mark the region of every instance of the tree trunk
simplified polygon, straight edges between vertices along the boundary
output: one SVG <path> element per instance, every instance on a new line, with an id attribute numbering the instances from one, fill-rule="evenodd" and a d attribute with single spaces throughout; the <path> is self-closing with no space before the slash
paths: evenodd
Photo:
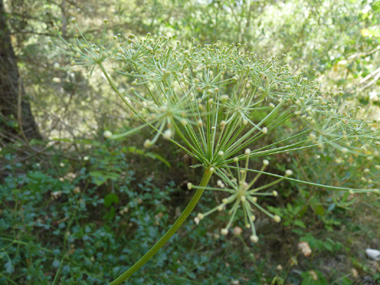
<path id="1" fill-rule="evenodd" d="M 4 139 L 8 140 L 17 137 L 29 140 L 32 139 L 42 139 L 35 121 L 21 81 L 19 75 L 17 64 L 17 59 L 12 46 L 10 32 L 6 22 L 6 17 L 3 0 L 0 0 L 0 133 L 1 135 L 0 140 Z"/>

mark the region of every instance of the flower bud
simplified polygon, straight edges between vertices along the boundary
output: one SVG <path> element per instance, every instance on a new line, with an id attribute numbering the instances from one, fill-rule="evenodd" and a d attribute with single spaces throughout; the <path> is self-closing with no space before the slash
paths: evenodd
<path id="1" fill-rule="evenodd" d="M 169 128 L 167 131 L 166 129 L 164 133 L 163 134 L 163 138 L 167 140 L 169 140 L 172 136 L 172 132 Z"/>
<path id="2" fill-rule="evenodd" d="M 276 223 L 279 223 L 281 220 L 281 218 L 277 215 L 276 214 L 273 218 Z"/>
<path id="3" fill-rule="evenodd" d="M 225 102 L 226 101 L 230 98 L 229 97 L 228 95 L 222 95 L 221 97 L 221 101 Z"/>
<path id="4" fill-rule="evenodd" d="M 236 226 L 235 228 L 234 226 L 233 233 L 235 236 L 240 236 L 242 232 L 242 229 L 240 227 Z"/>
<path id="5" fill-rule="evenodd" d="M 183 119 L 181 120 L 181 124 L 185 126 L 186 124 L 187 126 L 187 120 Z"/>
<path id="6" fill-rule="evenodd" d="M 259 239 L 258 236 L 254 235 L 251 235 L 250 238 L 251 241 L 255 243 L 257 243 Z"/>
<path id="7" fill-rule="evenodd" d="M 287 176 L 291 176 L 293 173 L 293 171 L 291 170 L 286 170 L 285 175 Z"/>
<path id="8" fill-rule="evenodd" d="M 113 133 L 112 135 L 112 132 L 108 131 L 105 131 L 103 134 L 104 137 L 108 139 L 112 137 Z"/>
<path id="9" fill-rule="evenodd" d="M 143 143 L 144 148 L 148 148 L 151 147 L 152 143 L 148 138 L 146 141 L 145 139 L 144 145 Z"/>

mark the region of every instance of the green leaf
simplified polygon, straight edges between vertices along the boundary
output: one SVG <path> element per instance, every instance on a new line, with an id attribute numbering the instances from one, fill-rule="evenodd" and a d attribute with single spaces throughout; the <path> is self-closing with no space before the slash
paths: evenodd
<path id="1" fill-rule="evenodd" d="M 333 250 L 333 246 L 330 242 L 326 241 L 327 242 L 323 242 L 323 246 L 329 251 L 332 252 Z"/>
<path id="2" fill-rule="evenodd" d="M 106 220 L 110 220 L 114 218 L 116 213 L 115 207 L 111 206 L 109 210 L 105 215 L 103 218 Z"/>
<path id="3" fill-rule="evenodd" d="M 322 205 L 317 205 L 315 209 L 315 213 L 320 216 L 324 216 L 325 215 L 325 211 Z"/>
<path id="4" fill-rule="evenodd" d="M 104 205 L 105 207 L 109 207 L 113 204 L 117 204 L 119 203 L 119 199 L 118 195 L 117 195 L 114 193 L 109 193 L 111 194 L 107 194 L 104 199 Z"/>
<path id="5" fill-rule="evenodd" d="M 5 265 L 6 272 L 9 274 L 12 274 L 14 271 L 14 267 L 11 260 L 8 260 L 8 261 Z"/>
<path id="6" fill-rule="evenodd" d="M 376 13 L 380 11 L 380 1 L 377 1 L 373 3 L 372 6 L 372 10 Z"/>
<path id="7" fill-rule="evenodd" d="M 296 220 L 294 223 L 294 225 L 299 226 L 297 227 L 305 228 L 306 230 L 306 225 L 300 220 Z"/>
<path id="8" fill-rule="evenodd" d="M 103 184 L 108 180 L 106 179 L 117 180 L 120 176 L 118 173 L 101 171 L 92 171 L 89 173 L 92 178 L 93 178 L 94 182 L 97 186 L 99 186 Z"/>

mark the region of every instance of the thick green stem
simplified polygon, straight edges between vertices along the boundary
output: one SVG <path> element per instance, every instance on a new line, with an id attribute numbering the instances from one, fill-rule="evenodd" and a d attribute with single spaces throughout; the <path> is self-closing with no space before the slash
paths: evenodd
<path id="1" fill-rule="evenodd" d="M 131 276 L 135 272 L 141 267 L 162 247 L 180 227 L 192 211 L 198 202 L 204 191 L 204 188 L 199 188 L 196 192 L 187 206 L 179 217 L 171 227 L 152 248 L 139 260 L 131 267 L 112 282 L 109 284 L 112 285 L 120 284 Z M 208 169 L 206 169 L 201 181 L 199 185 L 200 187 L 206 187 L 213 173 L 213 172 Z"/>

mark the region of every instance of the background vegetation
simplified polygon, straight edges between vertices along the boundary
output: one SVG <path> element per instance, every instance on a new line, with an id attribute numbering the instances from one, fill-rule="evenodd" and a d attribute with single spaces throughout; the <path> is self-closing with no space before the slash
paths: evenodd
<path id="1" fill-rule="evenodd" d="M 148 32 L 158 35 L 174 35 L 176 40 L 186 43 L 193 41 L 203 44 L 219 42 L 224 45 L 237 42 L 263 59 L 275 55 L 294 72 L 318 81 L 326 95 L 337 91 L 337 99 L 356 105 L 363 119 L 380 120 L 380 52 L 380 2 L 351 0 L 230 1 L 130 0 L 92 1 L 55 0 L 1 0 L 0 19 L 0 182 L 0 284 L 104 284 L 122 273 L 152 246 L 179 214 L 192 194 L 185 188 L 188 181 L 199 181 L 201 173 L 191 167 L 195 162 L 173 146 L 161 141 L 148 151 L 142 147 L 148 131 L 124 140 L 110 141 L 102 137 L 105 130 L 116 132 L 134 123 L 131 117 L 97 70 L 91 75 L 79 70 L 64 71 L 56 67 L 68 65 L 65 58 L 49 45 L 55 34 L 53 27 L 58 26 L 64 38 L 72 39 L 76 31 L 70 20 L 73 16 L 89 38 L 101 38 L 103 18 L 109 19 L 107 33 L 110 38 L 117 33 L 143 36 Z M 274 225 L 263 216 L 258 218 L 257 225 L 260 241 L 254 246 L 246 234 L 219 237 L 220 228 L 229 217 L 221 215 L 210 216 L 198 225 L 191 219 L 181 228 L 168 245 L 129 280 L 131 284 L 380 284 L 380 264 L 365 257 L 365 248 L 380 249 L 380 201 L 378 195 L 350 195 L 283 181 L 277 200 L 263 201 L 274 209 L 284 222 Z M 338 157 L 335 153 L 317 154 L 311 151 L 301 154 L 280 155 L 272 170 L 292 169 L 298 178 L 331 185 L 345 185 L 358 188 L 380 188 L 380 179 L 366 174 L 367 163 L 366 159 Z M 206 193 L 197 207 L 203 213 L 222 198 L 214 193 Z M 311 254 L 306 254 L 297 245 L 304 240 L 310 246 Z M 125 89 L 130 88 L 131 82 L 125 82 Z"/>

